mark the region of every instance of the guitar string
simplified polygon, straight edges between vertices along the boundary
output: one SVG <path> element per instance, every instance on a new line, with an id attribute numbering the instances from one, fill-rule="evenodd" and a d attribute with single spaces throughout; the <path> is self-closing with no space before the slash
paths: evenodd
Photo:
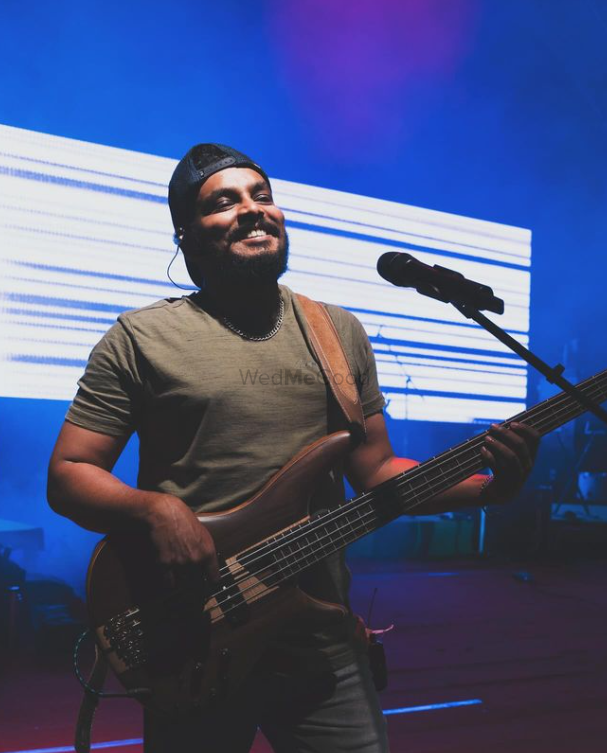
<path id="1" fill-rule="evenodd" d="M 330 512 L 325 515 L 298 529 L 292 534 L 250 552 L 255 555 L 253 560 L 239 562 L 240 568 L 239 576 L 235 581 L 224 589 L 211 594 L 209 598 L 215 597 L 221 605 L 224 615 L 241 604 L 229 606 L 229 601 L 240 597 L 254 588 L 259 588 L 259 583 L 249 586 L 243 590 L 239 590 L 239 583 L 252 577 L 262 572 L 249 569 L 252 565 L 276 552 L 280 554 L 282 549 L 315 532 L 319 528 L 324 527 L 325 522 L 323 518 L 332 517 Z M 532 418 L 536 421 L 536 428 L 545 428 L 558 417 L 570 414 L 574 416 L 580 412 L 577 404 L 569 405 L 568 396 L 563 394 L 550 401 L 550 406 L 540 404 L 534 408 L 543 410 L 535 410 L 535 414 Z M 400 510 L 399 515 L 407 512 L 422 504 L 425 500 L 417 500 L 420 491 L 432 496 L 432 492 L 438 487 L 442 487 L 445 480 L 450 477 L 444 473 L 438 480 L 438 485 L 424 480 L 424 488 L 414 489 L 414 504 L 407 506 Z M 457 484 L 457 477 L 463 473 L 469 475 L 477 468 L 482 468 L 479 454 L 475 452 L 474 456 L 461 463 L 451 473 L 450 480 Z M 272 563 L 273 569 L 270 575 L 277 575 L 288 569 L 293 570 L 297 560 L 297 554 L 301 555 L 301 549 L 296 552 L 283 555 Z M 373 497 L 376 490 L 372 490 L 357 499 L 355 503 L 345 504 L 339 514 L 335 515 L 333 510 L 334 521 L 353 512 L 356 512 Z M 458 447 L 454 448 L 455 451 L 460 450 L 459 455 L 476 451 L 484 439 L 485 433 L 466 442 Z M 354 525 L 358 525 L 360 530 L 381 516 L 373 509 L 360 516 Z M 411 472 L 407 472 L 404 479 L 402 474 L 386 482 L 392 491 L 398 490 L 400 486 L 408 484 L 410 480 Z M 352 529 L 353 523 L 349 522 L 340 529 L 338 526 L 313 543 L 323 545 L 324 540 L 329 539 L 347 528 Z M 280 565 L 281 561 L 288 561 L 289 557 L 293 560 L 293 564 L 288 564 L 283 568 L 275 569 L 275 565 Z M 600 393 L 601 389 L 597 389 L 598 378 L 593 385 L 592 393 Z M 421 466 L 417 466 L 411 471 L 417 471 Z M 306 558 L 300 556 L 299 560 L 303 562 Z M 287 577 L 292 577 L 292 571 Z M 555 410 L 557 403 L 560 407 Z M 227 610 L 223 607 L 228 604 Z M 528 412 L 528 416 L 534 409 Z M 547 406 L 550 410 L 546 411 Z"/>
<path id="2" fill-rule="evenodd" d="M 261 557 L 257 557 L 251 562 L 247 563 L 247 570 L 240 562 L 238 574 L 232 573 L 235 577 L 233 583 L 221 590 L 209 594 L 207 605 L 208 611 L 214 607 L 208 607 L 208 601 L 215 598 L 224 616 L 241 605 L 228 603 L 255 588 L 259 588 L 260 584 L 254 584 L 241 590 L 239 586 L 242 582 L 261 574 L 262 570 L 253 570 L 249 569 L 252 565 L 274 553 L 281 555 L 271 565 L 270 577 L 278 575 L 288 569 L 292 569 L 292 565 L 276 568 L 283 561 L 287 561 L 293 554 L 281 554 L 281 550 L 286 544 L 282 540 L 278 546 L 268 547 L 268 551 Z M 196 596 L 196 588 L 184 586 L 180 589 L 176 589 L 168 596 L 162 598 L 155 602 L 155 606 L 167 605 L 173 601 L 177 601 L 182 596 Z M 347 527 L 351 529 L 351 523 L 345 526 L 339 527 L 321 537 L 317 537 L 314 544 L 323 543 L 325 539 L 332 539 L 334 534 L 338 534 Z M 371 510 L 358 517 L 358 522 L 362 523 L 365 518 L 374 518 L 375 510 Z M 162 622 L 166 617 L 162 615 L 155 619 L 146 618 L 147 625 L 158 622 Z M 131 621 L 139 617 L 140 608 L 136 606 L 136 610 L 128 616 Z M 293 538 L 290 543 L 308 535 L 312 531 L 309 527 L 305 533 Z M 343 511 L 342 515 L 356 509 L 356 505 L 349 506 L 346 502 L 348 509 Z M 478 463 L 477 458 L 473 458 L 467 462 Z M 467 466 L 458 466 L 460 471 Z M 279 585 L 280 582 L 280 578 L 275 585 Z M 427 484 L 431 490 L 432 485 Z M 292 577 L 292 573 L 287 577 Z M 361 525 L 361 529 L 365 526 Z"/>
<path id="3" fill-rule="evenodd" d="M 241 598 L 247 604 L 252 603 L 260 593 L 269 588 L 273 588 L 289 580 L 302 571 L 359 538 L 358 533 L 372 531 L 374 522 L 382 517 L 371 509 L 358 521 L 338 527 L 323 536 L 319 537 L 307 548 L 307 552 L 297 552 L 281 555 L 268 569 L 267 575 L 263 575 L 263 571 L 246 571 L 242 569 L 242 574 L 237 583 L 231 586 L 230 590 L 237 589 L 237 593 L 224 594 L 219 604 L 223 617 L 241 607 Z M 237 585 L 257 576 L 261 582 L 254 583 L 242 588 Z M 420 502 L 416 501 L 399 514 L 406 514 L 407 510 L 415 508 Z M 322 552 L 322 557 L 316 556 Z M 233 603 L 236 598 L 239 603 Z"/>
<path id="4" fill-rule="evenodd" d="M 295 573 L 307 568 L 311 564 L 306 561 L 311 556 L 304 553 L 301 549 L 293 553 L 289 553 L 272 563 L 272 569 L 267 579 L 268 580 L 274 576 L 278 576 L 287 570 L 291 571 L 283 578 L 278 577 L 275 581 L 268 584 L 271 587 L 278 585 L 283 581 L 292 577 Z M 357 533 L 362 530 L 367 528 L 372 522 L 383 517 L 372 508 L 361 517 L 361 516 L 353 523 L 349 521 L 345 526 L 337 527 L 312 543 L 313 546 L 319 544 L 321 551 L 325 545 L 324 540 L 329 539 L 329 541 L 335 542 L 336 533 L 338 535 L 347 530 L 349 534 Z M 228 591 L 233 590 L 238 587 L 238 582 L 229 586 L 225 591 L 212 594 L 213 596 L 222 598 L 220 604 L 224 615 L 237 608 L 241 605 L 239 603 L 224 609 L 224 605 L 234 598 L 239 598 L 252 589 L 259 588 L 261 584 L 256 583 L 235 594 L 226 595 Z M 463 470 L 469 471 L 474 466 L 479 467 L 480 461 L 478 457 L 468 459 L 463 465 L 459 466 L 451 476 L 450 480 L 457 484 L 457 478 Z M 398 515 L 405 514 L 421 504 L 426 500 L 416 500 L 417 494 L 415 494 L 413 504 L 410 504 L 399 511 Z M 432 492 L 445 481 L 449 477 L 445 475 L 439 479 L 440 483 L 437 485 L 426 481 L 426 487 L 423 491 L 427 493 Z M 240 578 L 239 582 L 260 574 L 260 571 L 243 570 L 244 575 Z M 553 411 L 551 418 L 555 418 L 555 413 L 565 414 L 573 412 L 571 408 L 566 408 L 559 411 Z M 355 505 L 350 506 L 344 505 L 350 508 L 341 512 L 340 517 L 355 509 Z M 275 568 L 275 564 L 282 565 L 281 560 L 288 563 L 283 567 Z M 301 534 L 296 538 L 301 538 L 310 534 L 309 528 L 302 536 Z M 342 548 L 341 541 L 334 551 L 336 551 Z M 347 542 L 347 535 L 342 534 L 341 538 Z M 275 547 L 274 550 L 280 550 L 284 545 L 283 541 L 280 547 Z M 318 549 L 312 552 L 313 557 L 318 553 Z M 574 414 L 575 416 L 578 408 L 574 405 Z M 328 553 L 324 551 L 322 559 Z M 303 567 L 295 568 L 303 563 Z M 316 557 L 315 562 L 320 561 Z"/>
<path id="5" fill-rule="evenodd" d="M 238 583 L 259 574 L 254 571 L 245 571 L 242 567 L 241 570 L 244 574 L 236 583 L 232 584 L 223 591 L 210 595 L 216 597 L 221 596 L 220 608 L 224 617 L 242 605 L 239 603 L 230 605 L 229 602 L 236 598 L 240 599 L 248 592 L 254 589 L 265 588 L 266 582 L 262 580 L 262 584 L 256 583 L 242 590 L 238 589 Z M 273 569 L 270 573 L 270 577 L 274 580 L 266 585 L 269 587 L 276 587 L 281 583 L 293 577 L 295 573 L 308 567 L 307 557 L 297 557 L 297 554 L 301 554 L 301 550 L 294 555 L 291 553 L 286 556 L 283 555 L 281 559 L 287 562 L 287 565 L 278 569 Z M 557 415 L 569 415 L 569 417 L 574 417 L 580 413 L 579 407 L 575 404 L 570 406 L 561 406 L 559 410 L 551 410 L 550 415 L 547 421 L 543 418 L 537 422 L 536 428 L 546 428 L 539 425 L 541 424 L 550 425 Z M 364 521 L 359 517 L 358 530 L 366 529 L 378 516 L 376 510 L 372 509 L 363 516 L 372 520 Z M 479 467 L 480 460 L 478 457 L 468 458 L 465 464 L 458 467 L 450 480 L 455 480 L 465 466 L 474 466 Z M 348 528 L 351 535 L 353 532 L 353 525 L 349 521 L 347 525 L 326 534 L 323 538 L 330 539 L 335 545 L 335 533 L 340 533 Z M 413 509 L 425 500 L 415 501 L 414 504 L 404 508 L 399 514 L 404 514 L 409 510 Z M 353 509 L 361 505 L 356 504 L 340 513 L 340 517 Z M 249 598 L 244 599 L 245 603 L 250 604 L 256 594 L 252 594 Z M 432 491 L 432 485 L 426 481 L 425 483 L 427 488 L 423 491 Z M 566 396 L 560 396 L 558 403 L 566 402 Z M 317 538 L 316 542 L 321 544 L 321 549 L 325 546 L 322 540 Z M 274 547 L 274 551 L 280 550 L 284 545 L 284 540 L 280 547 Z M 281 564 L 280 559 L 275 559 L 274 565 Z M 336 551 L 342 547 L 341 541 L 334 551 Z M 303 561 L 304 567 L 299 566 L 299 571 L 295 566 L 300 565 Z M 347 542 L 347 537 L 342 534 L 342 539 Z M 544 410 L 535 412 L 541 414 L 547 412 Z M 469 440 L 465 445 L 471 445 L 473 443 Z M 235 588 L 237 592 L 232 594 L 228 592 L 234 590 Z M 402 478 L 400 482 L 397 486 L 403 485 Z M 281 573 L 288 571 L 286 575 L 282 576 Z M 322 559 L 328 553 L 324 552 Z M 289 564 L 290 557 L 293 561 Z M 470 468 L 467 468 L 468 472 L 470 472 Z M 308 535 L 308 531 L 303 535 Z M 297 538 L 302 538 L 300 534 Z M 470 446 L 466 449 L 471 450 Z M 537 415 L 533 417 L 537 419 Z M 444 481 L 444 478 L 439 480 Z M 317 554 L 317 551 L 312 554 Z M 266 553 L 265 557 L 269 556 Z"/>
<path id="6" fill-rule="evenodd" d="M 317 538 L 312 544 L 321 544 L 320 549 L 324 547 L 323 539 L 333 539 L 337 533 L 338 534 L 347 529 L 350 534 L 354 533 L 356 527 L 358 527 L 358 531 L 368 527 L 372 521 L 382 517 L 373 509 L 372 509 L 364 515 L 353 522 L 349 521 L 347 522 L 346 526 L 338 527 L 328 533 L 321 539 Z M 278 570 L 274 569 L 270 575 L 274 575 L 278 574 L 284 570 L 294 570 L 299 563 L 304 562 L 304 567 L 299 569 L 305 569 L 309 564 L 307 561 L 310 555 L 306 557 L 304 552 L 304 557 L 297 555 L 301 555 L 301 550 L 294 553 L 292 551 L 281 558 L 288 563 L 284 568 Z M 404 514 L 425 501 L 416 499 L 412 505 L 405 506 L 404 509 L 400 510 L 398 514 Z M 479 458 L 471 458 L 466 464 L 468 467 L 467 471 L 470 471 L 470 466 L 480 462 Z M 457 470 L 455 474 L 452 475 L 450 480 L 455 480 L 461 470 L 462 472 L 465 466 L 460 466 Z M 433 492 L 433 485 L 426 483 L 427 488 L 423 491 L 429 492 Z M 568 413 L 572 413 L 571 409 L 567 409 L 558 411 L 559 414 Z M 223 596 L 222 605 L 228 600 L 225 596 L 225 592 L 223 592 Z M 318 553 L 318 549 L 311 554 L 314 556 Z M 280 564 L 280 560 L 276 560 L 273 564 Z M 249 571 L 249 576 L 256 574 L 256 573 Z M 343 540 L 347 540 L 347 536 L 342 535 Z M 344 510 L 342 514 L 349 512 L 349 508 L 348 510 Z M 287 577 L 290 577 L 295 573 L 291 572 Z M 577 406 L 574 406 L 574 411 L 577 412 Z M 243 594 L 249 589 L 246 589 L 240 593 Z M 446 477 L 444 477 L 439 481 L 444 481 Z M 253 588 L 257 585 L 249 587 L 249 588 Z M 370 520 L 365 520 L 365 518 L 372 519 Z M 342 548 L 339 545 L 337 549 Z M 291 560 L 291 564 L 289 564 L 289 559 Z M 556 412 L 553 412 L 553 417 Z M 351 509 L 355 508 L 353 505 Z M 247 577 L 245 573 L 245 578 Z"/>
<path id="7" fill-rule="evenodd" d="M 336 519 L 356 510 L 369 502 L 373 497 L 386 492 L 396 490 L 404 483 L 410 483 L 428 470 L 421 467 L 425 464 L 421 464 L 375 488 L 359 496 L 355 502 L 344 503 L 340 512 L 336 515 L 336 510 L 330 511 L 319 517 L 301 524 L 290 533 L 286 533 L 279 539 L 275 539 L 239 558 L 239 564 L 249 567 L 260 559 L 264 558 L 287 545 L 295 543 L 298 539 L 311 533 L 316 529 L 323 527 L 327 519 L 332 517 Z M 435 466 L 437 468 L 448 463 L 458 462 L 456 473 L 463 471 L 465 466 L 461 464 L 458 458 L 467 453 L 475 452 L 475 457 L 465 462 L 477 461 L 479 457 L 476 451 L 483 442 L 487 432 L 482 434 L 453 449 L 460 450 L 459 454 L 444 460 Z M 557 410 L 551 409 L 549 418 L 553 419 L 560 414 L 566 414 L 572 410 L 577 410 L 577 406 L 562 406 Z M 424 479 L 424 484 L 427 488 L 430 482 Z M 426 491 L 421 486 L 414 491 Z M 441 481 L 445 479 L 445 472 L 442 471 Z M 540 420 L 545 422 L 545 416 L 540 416 Z M 254 555 L 253 561 L 249 558 Z M 432 459 L 425 462 L 431 463 Z"/>
<path id="8" fill-rule="evenodd" d="M 391 488 L 396 489 L 404 480 L 408 483 L 414 481 L 420 476 L 427 472 L 427 465 L 433 462 L 434 457 L 422 463 L 409 470 L 390 479 L 374 489 L 360 495 L 354 503 L 345 503 L 341 514 L 345 514 L 366 503 L 372 497 L 385 492 Z M 472 438 L 450 450 L 446 451 L 445 455 L 456 453 L 433 466 L 439 469 L 447 463 L 459 462 L 458 458 L 467 453 L 478 449 L 488 432 Z M 262 557 L 266 557 L 271 553 L 273 545 L 277 544 L 281 547 L 293 541 L 287 539 L 292 534 L 284 533 L 279 540 L 272 540 L 267 544 L 251 551 L 240 559 L 241 564 L 249 566 Z M 566 413 L 571 409 L 578 410 L 577 405 L 572 406 L 562 405 L 569 397 L 565 394 L 555 396 L 561 406 L 555 411 L 556 402 L 551 402 L 549 413 L 549 418 L 555 418 L 558 414 Z M 322 527 L 326 519 L 331 517 L 335 510 L 327 512 L 311 521 L 307 521 L 300 525 L 307 526 L 306 531 L 303 535 L 315 528 Z M 535 410 L 542 407 L 543 411 L 537 411 L 536 415 L 532 416 L 532 420 L 539 419 L 544 421 L 547 406 L 542 403 L 527 411 L 527 418 Z M 599 394 L 604 390 L 593 383 L 593 391 Z M 247 558 L 254 555 L 261 555 L 252 561 Z M 509 423 L 516 420 L 516 416 L 503 423 Z M 607 383 L 607 372 L 601 376 Z M 297 529 L 294 533 L 301 533 Z M 298 537 L 293 537 L 294 541 Z"/>
<path id="9" fill-rule="evenodd" d="M 580 408 L 578 404 L 568 405 L 561 405 L 568 402 L 569 397 L 565 392 L 539 404 L 526 412 L 527 418 L 535 421 L 535 427 L 540 430 L 557 418 L 561 419 L 563 415 L 571 414 L 569 420 L 580 414 Z M 295 536 L 287 534 L 284 538 L 254 550 L 251 554 L 255 554 L 254 560 L 245 562 L 248 569 L 256 562 L 269 556 L 305 537 L 324 526 L 326 517 L 331 517 L 331 511 L 304 525 L 305 531 L 298 529 Z M 224 589 L 210 594 L 208 599 L 216 598 L 222 609 L 224 615 L 237 608 L 241 605 L 237 604 L 224 609 L 224 605 L 235 598 L 239 598 L 252 589 L 260 587 L 258 583 L 241 590 L 237 587 L 239 583 L 262 572 L 246 570 L 240 562 L 243 574 L 237 581 Z M 431 463 L 433 458 L 424 463 L 382 484 L 382 494 L 387 490 L 394 491 L 398 490 L 400 486 L 408 484 L 426 470 L 422 466 Z M 333 516 L 335 520 L 356 511 L 371 500 L 377 491 L 378 487 L 359 496 L 354 504 L 344 503 L 342 512 Z M 452 450 L 448 450 L 446 454 L 459 452 L 459 456 L 477 450 L 482 443 L 487 431 L 477 437 L 473 437 Z M 465 470 L 468 474 L 473 473 L 473 467 L 481 468 L 479 456 L 476 452 L 474 457 L 468 459 L 458 466 L 451 475 L 454 484 L 458 483 L 457 478 Z M 405 507 L 399 511 L 399 515 L 405 514 L 426 501 L 416 499 L 420 491 L 427 493 L 438 487 L 425 479 L 423 489 L 411 490 L 416 492 L 413 504 Z M 372 507 L 368 512 L 359 517 L 355 524 L 361 530 L 377 519 L 381 517 Z M 587 390 L 588 395 L 593 398 L 600 397 L 604 387 L 598 385 L 599 381 L 607 380 L 607 371 L 602 374 L 596 376 L 591 390 Z M 346 526 L 337 527 L 320 539 L 315 540 L 314 544 L 320 543 L 325 539 L 329 539 L 347 528 L 352 532 L 352 523 L 348 522 Z M 293 564 L 281 568 L 272 570 L 271 575 L 276 576 L 288 569 L 293 571 Z M 301 549 L 294 554 L 282 555 L 281 560 L 286 561 L 291 557 L 297 564 L 297 554 L 301 554 Z M 443 465 L 447 462 L 459 462 L 456 454 L 454 457 L 439 463 L 436 467 Z M 443 472 L 438 485 L 442 487 L 444 482 L 449 476 Z M 509 423 L 516 420 L 516 416 L 503 423 Z M 281 580 L 285 580 L 293 576 L 292 572 Z M 276 559 L 273 565 L 281 564 L 280 559 Z M 304 562 L 306 557 L 299 557 L 299 562 Z M 229 570 L 229 566 L 225 566 L 222 571 Z M 544 416 L 547 407 L 549 415 Z M 279 580 L 271 585 L 279 585 Z M 371 519 L 363 522 L 366 517 Z M 539 424 L 546 424 L 542 428 Z"/>
<path id="10" fill-rule="evenodd" d="M 222 613 L 218 620 L 241 607 L 240 600 L 243 596 L 246 604 L 252 603 L 258 594 L 254 593 L 247 598 L 245 594 L 256 589 L 274 588 L 343 547 L 342 543 L 336 541 L 338 537 L 347 544 L 356 540 L 358 536 L 348 542 L 348 534 L 355 534 L 366 529 L 382 516 L 372 508 L 361 515 L 353 522 L 348 522 L 344 525 L 338 526 L 308 543 L 307 552 L 300 550 L 290 553 L 280 553 L 284 545 L 274 549 L 279 552 L 272 564 L 265 568 L 254 570 L 241 565 L 237 578 L 225 590 L 211 594 L 210 598 L 215 597 Z M 259 581 L 243 588 L 238 587 L 244 582 L 257 577 Z M 478 462 L 475 458 L 468 462 L 472 473 Z M 398 513 L 398 517 L 421 502 Z M 438 485 L 428 484 L 429 492 Z M 326 544 L 337 544 L 331 551 Z M 306 532 L 301 538 L 306 538 L 310 534 Z M 268 569 L 268 574 L 263 576 L 264 569 Z M 240 603 L 230 604 L 234 599 Z M 322 557 L 317 557 L 318 552 L 322 552 Z M 464 469 L 466 465 L 462 465 L 459 470 Z"/>

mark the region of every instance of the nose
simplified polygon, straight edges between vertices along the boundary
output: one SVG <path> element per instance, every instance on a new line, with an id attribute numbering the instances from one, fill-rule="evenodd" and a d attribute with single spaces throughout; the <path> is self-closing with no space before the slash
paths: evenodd
<path id="1" fill-rule="evenodd" d="M 262 205 L 258 204 L 253 197 L 250 196 L 242 197 L 239 215 L 244 218 L 252 216 L 260 217 L 263 213 L 263 209 Z"/>

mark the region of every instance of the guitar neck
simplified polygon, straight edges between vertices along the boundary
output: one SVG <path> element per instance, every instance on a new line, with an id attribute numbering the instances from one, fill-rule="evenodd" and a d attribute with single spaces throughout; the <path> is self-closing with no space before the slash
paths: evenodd
<path id="1" fill-rule="evenodd" d="M 424 503 L 483 469 L 486 465 L 480 453 L 487 431 L 466 441 L 385 482 L 372 490 L 306 522 L 281 533 L 275 542 L 278 546 L 276 550 L 275 561 L 283 578 L 287 579 L 402 515 L 415 513 Z M 514 421 L 532 426 L 543 436 L 584 413 L 586 409 L 566 393 L 562 392 L 511 418 L 503 424 Z M 578 389 L 586 396 L 600 403 L 607 399 L 607 369 L 579 384 Z"/>

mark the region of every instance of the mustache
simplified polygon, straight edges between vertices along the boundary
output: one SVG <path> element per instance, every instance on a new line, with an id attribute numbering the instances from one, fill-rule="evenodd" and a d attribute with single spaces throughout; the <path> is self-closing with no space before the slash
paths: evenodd
<path id="1" fill-rule="evenodd" d="M 279 230 L 276 226 L 271 223 L 265 222 L 259 222 L 236 229 L 229 237 L 229 242 L 241 240 L 247 236 L 252 230 L 261 230 L 270 235 L 277 237 L 280 235 Z"/>

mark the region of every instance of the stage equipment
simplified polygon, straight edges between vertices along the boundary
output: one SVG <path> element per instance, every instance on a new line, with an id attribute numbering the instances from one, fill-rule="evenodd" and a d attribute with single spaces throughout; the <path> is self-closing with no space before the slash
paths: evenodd
<path id="1" fill-rule="evenodd" d="M 544 376 L 551 383 L 557 385 L 575 400 L 586 410 L 590 411 L 607 425 L 607 414 L 595 400 L 579 391 L 576 387 L 563 377 L 564 367 L 559 364 L 553 369 L 480 312 L 481 307 L 502 315 L 504 310 L 503 301 L 494 297 L 491 288 L 465 279 L 462 274 L 437 266 L 431 268 L 418 261 L 408 254 L 392 252 L 381 256 L 377 263 L 378 274 L 396 286 L 415 287 L 420 293 L 451 304 L 466 317 L 475 321 Z"/>
<path id="2" fill-rule="evenodd" d="M 607 434 L 604 430 L 592 428 L 588 421 L 584 428 L 582 445 L 569 481 L 564 487 L 552 507 L 552 516 L 555 521 L 562 521 L 570 523 L 607 523 L 607 475 L 605 461 L 605 442 Z"/>
<path id="3" fill-rule="evenodd" d="M 460 274 L 437 266 L 429 267 L 418 261 L 408 254 L 393 253 L 383 254 L 378 261 L 377 267 L 379 275 L 396 286 L 414 287 L 420 293 L 452 305 L 467 318 L 472 319 L 538 371 L 552 384 L 556 384 L 585 410 L 590 411 L 607 425 L 607 412 L 589 395 L 583 393 L 563 377 L 564 367 L 559 364 L 552 369 L 546 363 L 480 312 L 481 307 L 500 314 L 504 312 L 503 301 L 494 297 L 491 289 L 481 284 L 467 280 Z M 482 553 L 485 548 L 486 514 L 481 510 L 478 551 Z"/>

